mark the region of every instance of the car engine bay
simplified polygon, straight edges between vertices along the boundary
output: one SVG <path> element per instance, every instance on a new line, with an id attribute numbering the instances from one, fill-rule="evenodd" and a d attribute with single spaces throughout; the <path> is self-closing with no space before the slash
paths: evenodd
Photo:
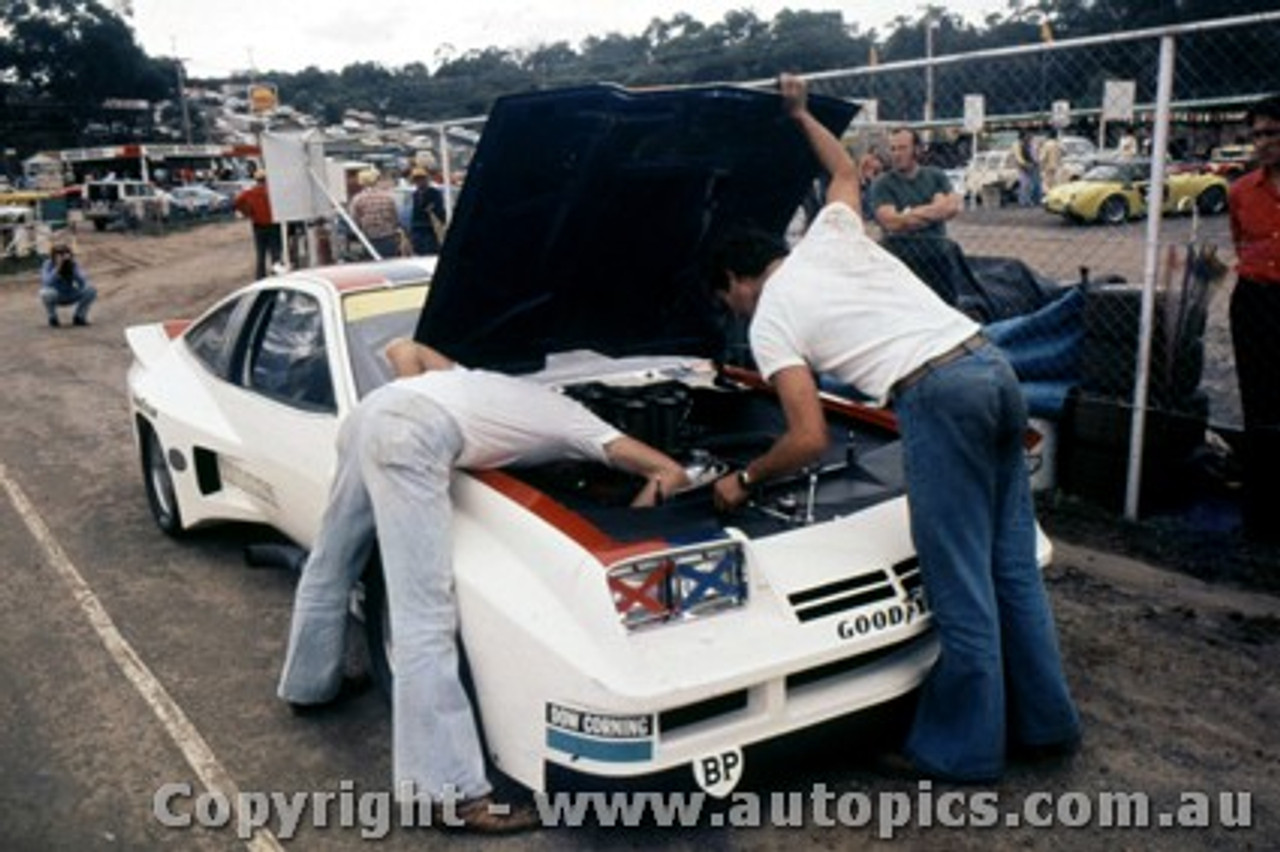
<path id="1" fill-rule="evenodd" d="M 780 404 L 771 390 L 746 386 L 714 371 L 667 369 L 556 383 L 562 391 L 620 430 L 666 452 L 685 466 L 692 484 L 653 509 L 631 509 L 629 503 L 643 483 L 641 478 L 591 462 L 561 461 L 507 471 L 584 516 L 621 541 L 638 536 L 676 533 L 685 528 L 731 525 L 754 537 L 831 520 L 904 493 L 899 441 L 891 430 L 861 422 L 838 405 L 826 406 L 830 440 L 825 454 L 812 466 L 789 477 L 761 484 L 746 507 L 730 517 L 719 516 L 713 506 L 711 484 L 718 478 L 740 468 L 765 451 L 786 428 Z"/>

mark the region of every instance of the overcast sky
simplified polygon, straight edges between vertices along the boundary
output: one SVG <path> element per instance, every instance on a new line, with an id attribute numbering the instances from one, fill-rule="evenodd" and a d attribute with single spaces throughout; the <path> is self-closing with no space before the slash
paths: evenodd
<path id="1" fill-rule="evenodd" d="M 144 49 L 153 56 L 176 54 L 187 61 L 189 75 L 214 76 L 244 69 L 297 71 L 311 64 L 334 71 L 356 61 L 375 61 L 393 69 L 418 60 L 434 69 L 438 51 L 452 49 L 453 56 L 478 48 L 526 49 L 563 40 L 576 48 L 585 37 L 616 32 L 628 35 L 639 34 L 653 18 L 667 19 L 682 11 L 705 23 L 719 22 L 728 10 L 746 8 L 768 21 L 782 8 L 842 12 L 846 23 L 857 23 L 862 30 L 881 29 L 900 13 L 914 18 L 927 4 L 913 0 L 801 0 L 797 2 L 762 0 L 498 0 L 204 0 L 133 0 L 132 24 Z M 1007 0 L 935 0 L 978 24 L 989 13 L 1005 11 Z"/>

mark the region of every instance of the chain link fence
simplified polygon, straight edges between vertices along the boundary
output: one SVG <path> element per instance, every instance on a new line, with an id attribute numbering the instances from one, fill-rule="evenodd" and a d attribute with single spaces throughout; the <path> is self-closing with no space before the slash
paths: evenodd
<path id="1" fill-rule="evenodd" d="M 914 131 L 921 163 L 943 170 L 963 207 L 945 226 L 945 239 L 926 239 L 879 229 L 882 241 L 946 298 L 984 323 L 993 338 L 1014 357 L 1036 422 L 1050 439 L 1048 483 L 1134 515 L 1172 505 L 1207 475 L 1228 481 L 1232 442 L 1242 423 L 1228 313 L 1234 255 L 1227 211 L 1229 183 L 1251 165 L 1244 116 L 1249 104 L 1280 88 L 1270 46 L 1280 42 L 1280 12 L 1178 27 L 1059 41 L 967 54 L 948 54 L 939 39 L 928 38 L 933 57 L 808 75 L 811 91 L 863 104 L 845 141 L 867 171 L 892 169 L 890 150 L 895 130 Z M 444 178 L 461 180 L 483 121 L 472 118 L 439 126 Z"/>

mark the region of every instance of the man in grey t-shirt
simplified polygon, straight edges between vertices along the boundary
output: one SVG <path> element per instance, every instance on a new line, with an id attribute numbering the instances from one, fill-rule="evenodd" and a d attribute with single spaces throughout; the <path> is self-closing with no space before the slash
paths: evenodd
<path id="1" fill-rule="evenodd" d="M 887 235 L 946 237 L 945 222 L 957 215 L 962 206 L 962 199 L 952 191 L 950 181 L 942 170 L 919 164 L 920 141 L 917 132 L 907 127 L 891 132 L 889 150 L 892 169 L 878 177 L 871 186 L 872 204 L 876 220 Z"/>

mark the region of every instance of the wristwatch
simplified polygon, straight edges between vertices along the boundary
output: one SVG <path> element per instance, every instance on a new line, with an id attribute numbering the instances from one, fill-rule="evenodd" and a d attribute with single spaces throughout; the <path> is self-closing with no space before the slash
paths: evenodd
<path id="1" fill-rule="evenodd" d="M 737 471 L 737 481 L 744 491 L 751 491 L 755 483 L 747 467 L 743 467 Z"/>

